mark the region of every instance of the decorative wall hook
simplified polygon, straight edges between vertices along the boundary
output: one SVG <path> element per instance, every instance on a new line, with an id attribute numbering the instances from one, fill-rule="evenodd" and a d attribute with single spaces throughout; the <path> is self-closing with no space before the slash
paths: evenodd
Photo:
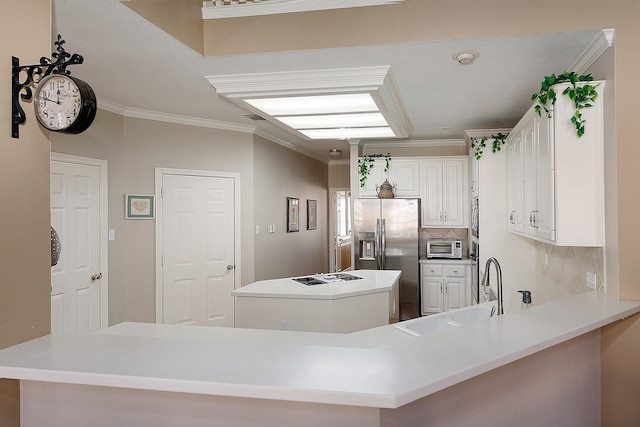
<path id="1" fill-rule="evenodd" d="M 52 59 L 45 57 L 40 57 L 40 63 L 35 65 L 28 65 L 20 66 L 18 57 L 12 57 L 12 138 L 19 138 L 19 125 L 26 123 L 26 116 L 19 100 L 21 97 L 23 101 L 30 101 L 34 95 L 31 86 L 38 83 L 45 77 L 51 74 L 62 74 L 69 75 L 70 73 L 66 68 L 70 65 L 83 64 L 84 57 L 76 53 L 72 54 L 67 53 L 64 48 L 65 41 L 59 34 L 55 43 L 57 52 L 52 53 Z"/>

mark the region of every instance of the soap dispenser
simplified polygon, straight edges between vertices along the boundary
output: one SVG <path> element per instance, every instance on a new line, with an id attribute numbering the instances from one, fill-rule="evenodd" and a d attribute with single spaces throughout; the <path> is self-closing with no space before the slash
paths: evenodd
<path id="1" fill-rule="evenodd" d="M 518 292 L 522 294 L 522 302 L 521 309 L 524 309 L 529 307 L 532 302 L 532 299 L 531 292 L 527 290 L 519 290 Z"/>

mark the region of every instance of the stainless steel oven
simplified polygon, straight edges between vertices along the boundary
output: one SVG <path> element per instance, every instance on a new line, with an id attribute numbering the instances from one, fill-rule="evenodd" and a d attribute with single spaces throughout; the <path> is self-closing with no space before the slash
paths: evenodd
<path id="1" fill-rule="evenodd" d="M 479 238 L 479 201 L 478 197 L 473 197 L 471 205 L 471 227 L 472 237 Z"/>
<path id="2" fill-rule="evenodd" d="M 480 292 L 479 287 L 480 283 L 479 270 L 479 242 L 477 238 L 473 237 L 472 236 L 470 249 L 469 253 L 469 257 L 471 261 L 471 284 L 472 304 L 478 304 L 480 300 Z"/>

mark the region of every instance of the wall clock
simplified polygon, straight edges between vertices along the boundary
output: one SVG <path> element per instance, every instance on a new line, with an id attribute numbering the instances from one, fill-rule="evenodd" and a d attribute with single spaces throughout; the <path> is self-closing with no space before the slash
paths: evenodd
<path id="1" fill-rule="evenodd" d="M 42 126 L 51 131 L 69 134 L 78 134 L 86 130 L 92 123 L 96 115 L 97 105 L 95 93 L 89 84 L 75 77 L 65 74 L 50 74 L 39 81 L 35 94 L 34 106 L 36 118 Z"/>

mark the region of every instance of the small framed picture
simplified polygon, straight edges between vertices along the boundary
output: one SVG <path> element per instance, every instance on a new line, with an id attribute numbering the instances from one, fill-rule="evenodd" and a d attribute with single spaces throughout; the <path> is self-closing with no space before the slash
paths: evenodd
<path id="1" fill-rule="evenodd" d="M 299 231 L 299 199 L 295 198 L 287 197 L 287 232 L 295 232 Z"/>
<path id="2" fill-rule="evenodd" d="M 155 212 L 154 195 L 126 194 L 125 197 L 125 219 L 151 219 L 155 218 Z"/>
<path id="3" fill-rule="evenodd" d="M 311 200 L 307 199 L 307 230 L 313 230 L 317 229 L 317 200 Z"/>

